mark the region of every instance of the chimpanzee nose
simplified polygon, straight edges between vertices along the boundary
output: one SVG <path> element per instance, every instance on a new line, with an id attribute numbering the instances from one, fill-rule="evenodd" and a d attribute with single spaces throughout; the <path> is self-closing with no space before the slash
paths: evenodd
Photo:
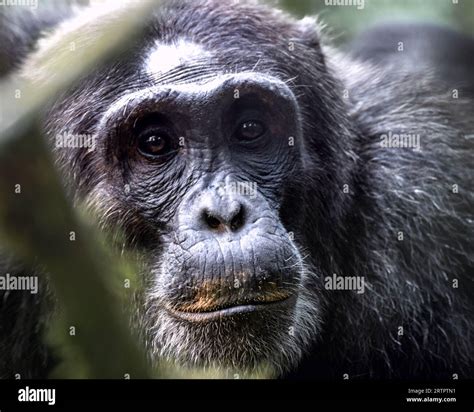
<path id="1" fill-rule="evenodd" d="M 230 231 L 235 232 L 237 231 L 245 225 L 245 208 L 243 204 L 236 200 L 228 201 L 224 199 L 220 199 L 211 206 L 206 206 L 201 209 L 201 219 L 207 229 L 218 232 Z"/>

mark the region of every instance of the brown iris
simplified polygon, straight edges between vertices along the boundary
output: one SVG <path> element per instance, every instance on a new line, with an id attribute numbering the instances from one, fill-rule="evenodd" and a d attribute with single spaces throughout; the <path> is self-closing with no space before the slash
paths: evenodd
<path id="1" fill-rule="evenodd" d="M 143 135 L 139 137 L 138 146 L 139 151 L 145 156 L 154 157 L 159 157 L 163 156 L 167 154 L 172 150 L 171 139 L 169 135 L 163 132 L 149 133 Z"/>

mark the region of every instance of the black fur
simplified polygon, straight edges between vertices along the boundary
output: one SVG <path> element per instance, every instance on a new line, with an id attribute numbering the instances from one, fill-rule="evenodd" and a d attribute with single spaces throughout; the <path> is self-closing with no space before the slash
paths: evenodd
<path id="1" fill-rule="evenodd" d="M 197 62 L 198 71 L 187 79 L 184 68 L 179 81 L 216 77 L 225 71 L 263 73 L 284 81 L 296 97 L 302 126 L 297 171 L 279 184 L 278 210 L 284 229 L 295 233 L 295 242 L 305 258 L 303 284 L 300 291 L 311 308 L 300 313 L 299 327 L 308 330 L 296 331 L 298 348 L 284 348 L 278 354 L 278 342 L 284 332 L 246 342 L 250 347 L 242 356 L 250 362 L 267 361 L 283 376 L 342 379 L 344 373 L 353 378 L 451 379 L 454 373 L 461 378 L 473 378 L 474 306 L 473 259 L 471 243 L 473 218 L 471 142 L 474 125 L 472 98 L 471 55 L 456 60 L 456 79 L 450 78 L 450 62 L 433 59 L 420 54 L 386 56 L 371 36 L 355 42 L 352 51 L 342 54 L 331 48 L 314 21 L 297 21 L 287 15 L 264 6 L 245 3 L 229 6 L 225 0 L 166 2 L 150 20 L 147 32 L 134 48 L 132 55 L 92 74 L 55 103 L 45 118 L 45 132 L 51 139 L 62 131 L 98 135 L 100 145 L 107 146 L 103 115 L 117 99 L 146 86 L 169 82 L 171 78 L 153 79 L 142 75 L 143 53 L 157 41 L 171 43 L 185 37 L 215 53 L 211 64 Z M 76 200 L 108 211 L 97 218 L 103 226 L 126 228 L 130 245 L 150 254 L 164 251 L 160 229 L 173 219 L 190 182 L 180 185 L 175 180 L 167 191 L 153 199 L 149 193 L 156 181 L 144 180 L 143 186 L 116 166 L 96 152 L 56 151 L 57 161 Z M 39 340 L 24 339 L 20 328 L 12 324 L 12 319 L 36 323 L 42 316 L 36 304 L 4 293 L 0 313 L 1 335 L 2 376 L 8 377 L 20 370 L 23 376 L 42 376 L 37 365 L 47 366 L 49 358 L 38 348 Z M 335 273 L 344 276 L 364 276 L 367 282 L 365 294 L 324 289 L 325 278 Z M 420 135 L 421 150 L 381 148 L 380 136 L 390 132 Z M 206 346 L 216 349 L 205 338 L 211 336 L 222 346 L 229 343 L 218 332 L 194 334 L 197 359 L 207 358 Z M 145 329 L 155 325 L 157 305 L 151 298 L 147 312 L 138 314 Z M 11 49 L 3 53 L 3 67 L 11 69 L 26 52 L 13 56 Z M 474 49 L 474 40 L 453 34 L 452 42 L 463 41 L 469 51 Z M 22 44 L 29 44 L 38 31 L 22 30 Z M 396 43 L 401 33 L 392 28 L 384 44 Z M 151 353 L 160 353 L 154 337 L 146 336 Z M 442 33 L 431 27 L 419 29 L 429 38 Z M 219 361 L 241 348 L 221 348 Z M 126 183 L 139 188 L 129 196 L 120 190 Z M 23 354 L 37 354 L 30 369 Z M 307 316 L 319 316 L 317 326 Z M 459 90 L 459 98 L 453 98 L 452 88 Z M 271 178 L 271 159 L 266 159 Z M 458 279 L 459 287 L 453 288 L 453 279 Z M 265 353 L 267 347 L 275 348 L 271 354 Z M 10 28 L 7 37 L 15 39 Z M 263 190 L 273 191 L 263 183 Z M 23 71 L 28 74 L 29 61 Z M 458 184 L 459 194 L 452 190 Z"/>

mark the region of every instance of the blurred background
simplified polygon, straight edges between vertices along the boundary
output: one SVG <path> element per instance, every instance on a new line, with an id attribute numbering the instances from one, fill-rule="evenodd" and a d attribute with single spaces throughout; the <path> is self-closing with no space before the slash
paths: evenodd
<path id="1" fill-rule="evenodd" d="M 329 26 L 331 33 L 337 42 L 343 42 L 358 32 L 376 23 L 387 21 L 419 21 L 432 22 L 456 28 L 464 32 L 474 35 L 474 0 L 468 0 L 344 0 L 280 0 L 278 4 L 297 16 L 316 15 Z"/>

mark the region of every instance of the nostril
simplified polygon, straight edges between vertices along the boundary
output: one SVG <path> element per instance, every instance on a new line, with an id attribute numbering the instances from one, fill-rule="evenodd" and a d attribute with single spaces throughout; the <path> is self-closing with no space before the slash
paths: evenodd
<path id="1" fill-rule="evenodd" d="M 203 215 L 204 220 L 208 227 L 209 227 L 212 229 L 218 229 L 222 226 L 222 222 L 217 218 L 213 216 L 207 212 L 204 212 L 204 217 Z"/>
<path id="2" fill-rule="evenodd" d="M 240 229 L 244 224 L 245 217 L 245 213 L 244 209 L 242 205 L 238 205 L 238 207 L 231 213 L 224 215 L 206 210 L 203 211 L 201 216 L 202 220 L 207 227 L 213 230 L 220 231 L 230 230 L 231 231 L 236 231 Z"/>
<path id="3" fill-rule="evenodd" d="M 241 204 L 237 213 L 232 219 L 230 223 L 230 227 L 232 231 L 235 231 L 241 228 L 244 224 L 245 217 L 245 213 L 244 209 Z"/>

